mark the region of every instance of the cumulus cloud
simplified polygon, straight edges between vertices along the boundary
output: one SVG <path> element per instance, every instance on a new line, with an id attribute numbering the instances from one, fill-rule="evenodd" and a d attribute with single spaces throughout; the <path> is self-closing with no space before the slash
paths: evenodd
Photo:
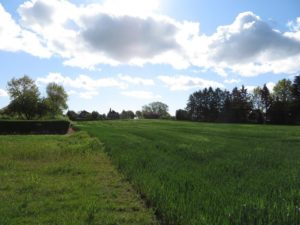
<path id="1" fill-rule="evenodd" d="M 211 37 L 206 37 L 208 45 L 207 46 L 207 57 L 205 60 L 211 68 L 229 69 L 244 76 L 254 76 L 258 74 L 270 72 L 277 73 L 292 73 L 298 71 L 300 67 L 298 63 L 296 63 L 300 57 L 300 39 L 295 38 L 291 33 L 284 33 L 274 29 L 266 22 L 265 22 L 258 16 L 251 12 L 246 12 L 238 15 L 232 24 L 218 27 L 217 31 Z"/>
<path id="2" fill-rule="evenodd" d="M 37 78 L 36 82 L 38 86 L 43 86 L 49 83 L 54 82 L 63 85 L 67 90 L 67 94 L 77 96 L 84 99 L 91 99 L 94 97 L 99 95 L 99 91 L 103 88 L 114 88 L 124 90 L 130 89 L 130 86 L 150 86 L 154 85 L 154 80 L 150 79 L 146 79 L 141 77 L 120 74 L 117 76 L 113 77 L 93 78 L 87 75 L 79 75 L 76 77 L 72 77 L 60 74 L 61 73 L 50 73 L 46 76 Z M 157 95 L 149 91 L 124 91 L 120 93 L 125 96 L 134 98 L 139 99 L 160 99 L 161 95 Z M 2 93 L 0 88 L 0 97 Z"/>
<path id="3" fill-rule="evenodd" d="M 128 89 L 130 85 L 134 85 L 145 86 L 154 85 L 154 81 L 151 79 L 147 79 L 139 77 L 127 75 L 123 75 L 121 74 L 115 77 L 104 77 L 97 79 L 98 78 L 93 78 L 87 75 L 79 75 L 75 78 L 60 74 L 61 73 L 50 73 L 46 76 L 42 77 L 38 77 L 36 80 L 37 85 L 41 86 L 53 82 L 60 84 L 71 90 L 68 92 L 70 95 L 74 95 L 78 94 L 80 97 L 88 99 L 98 95 L 99 89 L 103 88 L 107 88 Z M 144 92 L 142 96 L 147 96 Z"/>
<path id="4" fill-rule="evenodd" d="M 8 95 L 8 94 L 5 90 L 1 89 L 0 90 L 0 97 L 7 97 Z"/>
<path id="5" fill-rule="evenodd" d="M 80 34 L 80 35 L 91 51 L 103 53 L 109 57 L 121 62 L 127 62 L 131 59 L 136 58 L 151 58 L 163 52 L 174 49 L 179 47 L 175 40 L 176 28 L 174 25 L 163 21 L 158 21 L 151 18 L 144 19 L 127 16 L 114 17 L 106 14 L 98 14 L 93 16 L 86 16 L 82 18 L 83 29 Z"/>
<path id="6" fill-rule="evenodd" d="M 130 76 L 128 75 L 124 75 L 120 74 L 118 77 L 120 80 L 130 83 L 130 84 L 139 85 L 149 86 L 154 85 L 154 81 L 151 79 L 147 79 L 139 77 Z"/>
<path id="7" fill-rule="evenodd" d="M 23 29 L 14 21 L 9 13 L 5 11 L 3 7 L 0 2 L 0 50 L 8 51 L 12 52 L 23 51 L 28 53 L 32 55 L 44 58 L 48 58 L 52 55 L 49 49 L 46 48 L 36 34 L 29 31 Z"/>
<path id="8" fill-rule="evenodd" d="M 56 82 L 56 83 L 64 85 L 64 86 L 74 88 L 86 90 L 89 96 L 93 96 L 95 90 L 101 88 L 114 87 L 122 89 L 126 89 L 128 86 L 127 84 L 123 82 L 113 78 L 106 78 L 94 79 L 86 75 L 80 75 L 77 77 L 75 79 L 67 76 L 65 76 L 59 73 L 51 73 L 45 77 L 38 77 L 36 81 L 38 85 L 45 84 L 47 84 L 51 82 Z"/>
<path id="9" fill-rule="evenodd" d="M 65 65 L 94 70 L 98 65 L 107 64 L 114 66 L 122 64 L 126 64 L 142 66 L 147 63 L 163 63 L 182 66 L 186 68 L 190 64 L 181 55 L 181 47 L 179 43 L 179 37 L 182 32 L 181 28 L 182 24 L 170 18 L 163 16 L 157 16 L 145 10 L 143 14 L 135 13 L 138 11 L 126 10 L 126 7 L 120 8 L 120 5 L 124 5 L 124 1 L 116 0 L 110 0 L 100 4 L 98 3 L 77 6 L 67 1 L 59 0 L 45 1 L 47 0 L 30 0 L 21 5 L 18 10 L 22 27 L 36 33 L 52 54 L 62 56 Z M 141 8 L 140 12 L 147 8 L 153 10 L 157 8 L 158 0 L 152 2 L 148 0 L 142 3 L 136 0 L 130 0 L 129 3 Z M 118 7 L 112 7 L 112 5 L 118 3 Z M 173 62 L 174 60 L 181 63 Z"/>
<path id="10" fill-rule="evenodd" d="M 292 31 L 300 31 L 300 17 L 299 17 L 295 20 L 297 21 L 289 21 L 287 25 L 288 25 L 289 29 Z"/>
<path id="11" fill-rule="evenodd" d="M 226 79 L 225 78 L 224 83 L 228 84 L 232 84 L 239 83 L 242 81 L 239 79 Z"/>
<path id="12" fill-rule="evenodd" d="M 216 33 L 212 37 L 212 42 L 209 47 L 213 52 L 212 59 L 217 61 L 232 64 L 254 62 L 259 58 L 264 59 L 275 60 L 293 56 L 300 53 L 300 42 L 287 37 L 278 31 L 272 29 L 269 25 L 254 14 L 250 12 L 240 13 L 232 25 L 219 27 Z"/>
<path id="13" fill-rule="evenodd" d="M 19 9 L 19 12 L 22 18 L 22 22 L 27 24 L 30 25 L 36 24 L 41 26 L 45 26 L 51 23 L 52 23 L 53 16 L 55 12 L 55 7 L 50 4 L 49 5 L 49 1 L 39 0 L 41 1 L 28 1 L 21 5 Z"/>
<path id="14" fill-rule="evenodd" d="M 225 86 L 224 85 L 220 83 L 215 81 L 207 80 L 201 78 L 183 75 L 180 75 L 176 76 L 159 76 L 158 79 L 164 83 L 169 89 L 173 91 L 186 90 L 197 88 L 200 88 L 217 87 L 221 88 Z"/>
<path id="15" fill-rule="evenodd" d="M 71 90 L 67 91 L 67 93 L 70 97 L 71 95 L 73 96 L 78 96 L 79 98 L 86 99 L 92 99 L 94 97 L 99 95 L 99 92 L 95 90 L 89 91 L 79 91 Z"/>
<path id="16" fill-rule="evenodd" d="M 159 95 L 157 95 L 149 91 L 125 91 L 120 93 L 123 95 L 129 97 L 140 99 L 145 99 L 150 100 L 161 99 L 161 96 Z"/>
<path id="17" fill-rule="evenodd" d="M 224 77 L 228 77 L 232 73 L 239 74 L 243 76 L 254 76 L 266 73 L 297 73 L 300 69 L 300 18 L 288 22 L 289 32 L 283 32 L 276 30 L 268 23 L 252 12 L 244 12 L 239 14 L 231 24 L 219 26 L 213 35 L 206 35 L 200 32 L 200 23 L 192 21 L 178 21 L 172 18 L 159 14 L 159 0 L 147 0 L 143 1 L 135 0 L 106 0 L 101 3 L 93 3 L 77 5 L 65 0 L 29 0 L 20 5 L 18 12 L 21 18 L 17 23 L 0 3 L 0 50 L 11 51 L 23 51 L 39 57 L 46 57 L 57 56 L 63 59 L 63 64 L 76 67 L 93 70 L 104 64 L 115 66 L 123 64 L 141 66 L 148 64 L 168 64 L 177 69 L 185 69 L 191 66 L 196 66 L 200 69 L 213 71 Z"/>
<path id="18" fill-rule="evenodd" d="M 18 46 L 17 48 L 16 44 L 18 42 L 17 38 L 21 31 L 20 27 L 15 23 L 10 14 L 6 12 L 2 5 L 0 3 L 0 49 L 10 51 L 14 51 L 18 50 Z"/>
<path id="19" fill-rule="evenodd" d="M 85 99 L 91 99 L 96 96 L 100 94 L 99 93 L 98 91 L 86 91 L 84 92 L 79 92 L 79 97 Z"/>

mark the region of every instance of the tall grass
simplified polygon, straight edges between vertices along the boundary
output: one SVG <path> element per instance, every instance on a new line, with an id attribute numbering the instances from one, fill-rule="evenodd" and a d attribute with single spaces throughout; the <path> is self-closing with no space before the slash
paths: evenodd
<path id="1" fill-rule="evenodd" d="M 113 161 L 132 183 L 135 187 L 155 209 L 163 224 L 197 225 L 202 224 L 213 225 L 220 224 L 225 225 L 258 224 L 263 225 L 270 224 L 287 225 L 300 224 L 300 127 L 219 124 L 161 121 L 107 121 L 97 122 L 81 123 L 77 126 L 97 137 L 105 144 L 105 148 Z"/>
<path id="2" fill-rule="evenodd" d="M 119 224 L 143 225 L 156 224 L 153 212 L 146 208 L 126 180 L 117 172 L 104 152 L 103 147 L 99 140 L 91 137 L 85 132 L 79 132 L 74 135 L 58 136 L 51 135 L 45 136 L 0 136 L 0 225 L 34 225 L 45 224 L 54 225 L 58 224 L 65 225 L 102 224 L 106 225 Z"/>

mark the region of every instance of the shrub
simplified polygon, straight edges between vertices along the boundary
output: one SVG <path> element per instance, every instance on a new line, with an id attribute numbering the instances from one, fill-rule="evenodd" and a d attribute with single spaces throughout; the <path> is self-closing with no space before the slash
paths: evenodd
<path id="1" fill-rule="evenodd" d="M 176 120 L 190 120 L 190 118 L 188 112 L 185 110 L 180 109 L 176 111 Z"/>
<path id="2" fill-rule="evenodd" d="M 19 121 L 13 120 L 9 121 L 5 120 L 5 121 L 1 120 L 3 121 L 0 121 L 0 134 L 66 134 L 68 130 L 70 125 L 69 121 L 62 120 L 46 121 Z"/>

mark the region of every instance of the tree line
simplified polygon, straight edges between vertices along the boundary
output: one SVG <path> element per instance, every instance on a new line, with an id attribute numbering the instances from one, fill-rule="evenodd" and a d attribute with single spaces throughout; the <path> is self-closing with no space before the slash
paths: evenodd
<path id="1" fill-rule="evenodd" d="M 7 84 L 8 93 L 11 101 L 7 106 L 0 110 L 0 118 L 9 119 L 24 119 L 28 120 L 37 119 L 59 118 L 64 116 L 64 112 L 68 107 L 67 102 L 68 96 L 63 86 L 53 83 L 49 83 L 46 88 L 47 97 L 42 97 L 36 83 L 31 78 L 25 75 L 18 79 L 12 78 Z M 134 112 L 130 110 L 124 110 L 120 113 L 110 109 L 107 114 L 101 114 L 96 111 L 90 112 L 84 110 L 77 113 L 74 111 L 70 110 L 65 114 L 72 120 L 82 120 L 129 119 L 139 118 L 152 119 L 157 119 L 170 118 L 170 114 L 168 112 L 168 106 L 161 102 L 154 102 L 143 106 L 141 111 Z"/>
<path id="2" fill-rule="evenodd" d="M 294 77 L 293 83 L 290 79 L 283 79 L 277 82 L 273 89 L 271 92 L 265 83 L 262 87 L 256 87 L 251 94 L 243 85 L 241 88 L 234 87 L 232 91 L 222 90 L 219 88 L 214 89 L 211 87 L 200 90 L 195 92 L 189 96 L 186 108 L 177 110 L 176 115 L 176 120 L 186 120 L 210 122 L 246 123 L 261 123 L 284 124 L 300 124 L 300 75 Z"/>
<path id="3" fill-rule="evenodd" d="M 143 106 L 141 111 L 139 110 L 134 113 L 133 111 L 129 110 L 124 110 L 120 113 L 114 110 L 110 109 L 108 113 L 106 114 L 101 114 L 96 111 L 89 112 L 85 110 L 81 111 L 77 113 L 74 111 L 70 110 L 67 112 L 67 116 L 72 120 L 107 120 L 128 119 L 167 119 L 171 118 L 170 114 L 168 112 L 168 105 L 165 104 L 161 102 L 153 102 Z"/>
<path id="4" fill-rule="evenodd" d="M 243 86 L 240 88 L 235 87 L 230 91 L 211 87 L 196 91 L 189 96 L 185 109 L 180 109 L 176 111 L 176 120 L 185 120 L 209 122 L 250 123 L 294 124 L 300 124 L 300 75 L 294 77 L 293 81 L 287 79 L 283 79 L 278 82 L 271 91 L 266 85 L 256 87 L 251 93 Z M 0 116 L 19 119 L 28 119 L 55 118 L 63 116 L 64 111 L 68 108 L 67 103 L 68 95 L 62 86 L 55 83 L 49 83 L 46 88 L 47 97 L 41 97 L 39 90 L 34 81 L 27 76 L 23 76 L 22 78 L 10 80 L 7 85 L 7 89 L 11 100 L 7 106 L 0 110 Z M 69 110 L 66 115 L 72 120 L 91 120 L 136 119 L 173 119 L 169 113 L 169 109 L 167 104 L 160 102 L 153 102 L 143 106 L 141 110 L 134 112 L 130 110 L 124 110 L 120 113 L 114 110 L 110 109 L 107 114 L 101 114 L 96 111 L 90 112 L 85 110 L 78 112 Z"/>

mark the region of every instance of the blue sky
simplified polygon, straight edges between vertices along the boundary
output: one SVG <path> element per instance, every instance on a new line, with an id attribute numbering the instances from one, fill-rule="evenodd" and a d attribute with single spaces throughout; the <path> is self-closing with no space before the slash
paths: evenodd
<path id="1" fill-rule="evenodd" d="M 58 0 L 18 0 L 14 1 L 0 1 L 0 109 L 10 102 L 6 92 L 6 83 L 14 77 L 18 78 L 25 74 L 36 80 L 42 95 L 48 82 L 56 82 L 62 84 L 69 93 L 69 109 L 77 111 L 85 109 L 90 111 L 95 110 L 106 114 L 110 108 L 117 110 L 140 110 L 142 106 L 153 101 L 161 101 L 169 105 L 170 113 L 174 114 L 176 109 L 185 107 L 189 95 L 199 89 L 210 86 L 229 89 L 244 84 L 250 91 L 253 87 L 267 83 L 271 89 L 280 78 L 291 78 L 300 72 L 300 1 L 292 0 L 283 1 L 233 0 L 222 1 L 212 0 L 102 0 L 76 0 L 72 1 Z"/>

